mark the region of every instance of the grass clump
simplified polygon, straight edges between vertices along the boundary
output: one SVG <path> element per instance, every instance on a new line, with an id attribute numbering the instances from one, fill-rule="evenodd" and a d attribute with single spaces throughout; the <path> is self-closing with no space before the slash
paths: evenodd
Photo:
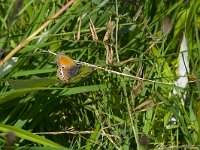
<path id="1" fill-rule="evenodd" d="M 62 149 L 66 148 L 73 149 L 150 149 L 197 148 L 199 143 L 198 135 L 199 129 L 199 82 L 198 78 L 199 66 L 199 8 L 200 2 L 194 1 L 141 1 L 117 0 L 113 1 L 103 0 L 88 1 L 84 0 L 68 1 L 69 7 L 62 1 L 30 1 L 10 1 L 0 2 L 1 19 L 0 50 L 1 61 L 0 76 L 1 80 L 0 89 L 0 115 L 1 147 L 18 147 L 33 148 L 47 146 Z M 65 54 L 82 64 L 79 74 L 70 80 L 70 84 L 62 83 L 56 78 L 57 63 L 54 54 Z M 181 54 L 187 54 L 188 56 L 184 63 L 189 65 L 189 69 L 185 67 L 187 71 L 182 75 L 179 70 Z M 188 79 L 186 86 L 182 87 L 174 83 L 184 76 Z M 185 44 L 183 36 L 187 39 Z M 184 44 L 186 49 L 182 50 Z"/>

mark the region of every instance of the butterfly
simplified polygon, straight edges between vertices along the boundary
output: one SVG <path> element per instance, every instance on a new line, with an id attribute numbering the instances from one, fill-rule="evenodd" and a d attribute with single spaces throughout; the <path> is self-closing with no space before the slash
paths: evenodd
<path id="1" fill-rule="evenodd" d="M 57 76 L 61 81 L 69 83 L 71 78 L 75 76 L 79 73 L 80 67 L 81 66 L 74 61 L 74 60 L 67 56 L 62 54 L 57 54 L 56 59 L 58 67 L 57 72 Z"/>

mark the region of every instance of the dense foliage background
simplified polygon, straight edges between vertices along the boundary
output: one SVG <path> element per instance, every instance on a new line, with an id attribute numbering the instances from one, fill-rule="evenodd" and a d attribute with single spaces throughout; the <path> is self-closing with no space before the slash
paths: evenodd
<path id="1" fill-rule="evenodd" d="M 157 0 L 146 1 L 138 0 L 78 0 L 56 18 L 49 19 L 69 1 L 63 0 L 42 0 L 38 1 L 18 0 L 1 0 L 0 5 L 0 30 L 0 56 L 2 61 L 15 48 L 43 25 L 47 20 L 52 20 L 39 34 L 32 36 L 20 50 L 13 53 L 13 57 L 0 66 L 0 143 L 1 147 L 10 147 L 14 149 L 18 147 L 31 148 L 48 146 L 60 149 L 68 148 L 73 149 L 145 149 L 160 148 L 164 149 L 173 148 L 191 148 L 198 147 L 199 141 L 198 135 L 199 129 L 199 108 L 200 86 L 199 79 L 200 47 L 199 43 L 200 13 L 200 1 L 192 0 L 167 0 L 163 1 Z M 67 55 L 74 59 L 115 71 L 122 75 L 97 69 L 91 71 L 90 67 L 83 65 L 79 75 L 68 84 L 61 83 L 56 77 L 57 64 L 55 55 L 46 51 Z M 181 76 L 178 69 L 180 63 L 179 58 L 185 51 L 188 55 L 189 69 L 184 76 L 189 80 L 186 87 L 182 88 L 173 84 Z M 183 37 L 186 37 L 186 45 L 188 49 L 182 52 Z M 143 78 L 139 80 L 132 77 Z M 184 99 L 184 104 L 180 101 Z"/>

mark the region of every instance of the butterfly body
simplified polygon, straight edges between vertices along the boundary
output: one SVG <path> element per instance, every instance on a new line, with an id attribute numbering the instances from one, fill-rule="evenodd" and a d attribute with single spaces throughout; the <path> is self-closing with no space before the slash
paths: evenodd
<path id="1" fill-rule="evenodd" d="M 58 54 L 56 57 L 58 67 L 57 71 L 57 75 L 60 80 L 65 82 L 69 83 L 70 79 L 79 73 L 80 67 L 80 65 L 77 65 L 77 64 L 74 60 L 67 56 L 66 55 Z"/>

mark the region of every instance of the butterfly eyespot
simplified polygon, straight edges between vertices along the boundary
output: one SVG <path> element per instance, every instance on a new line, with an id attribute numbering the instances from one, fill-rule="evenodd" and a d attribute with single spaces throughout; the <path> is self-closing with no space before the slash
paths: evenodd
<path id="1" fill-rule="evenodd" d="M 66 55 L 58 54 L 56 57 L 58 67 L 57 74 L 57 75 L 60 80 L 65 80 L 68 84 L 69 82 L 69 80 L 73 77 L 79 73 L 79 69 L 80 69 L 79 63 L 77 64 L 74 60 L 67 56 Z"/>

